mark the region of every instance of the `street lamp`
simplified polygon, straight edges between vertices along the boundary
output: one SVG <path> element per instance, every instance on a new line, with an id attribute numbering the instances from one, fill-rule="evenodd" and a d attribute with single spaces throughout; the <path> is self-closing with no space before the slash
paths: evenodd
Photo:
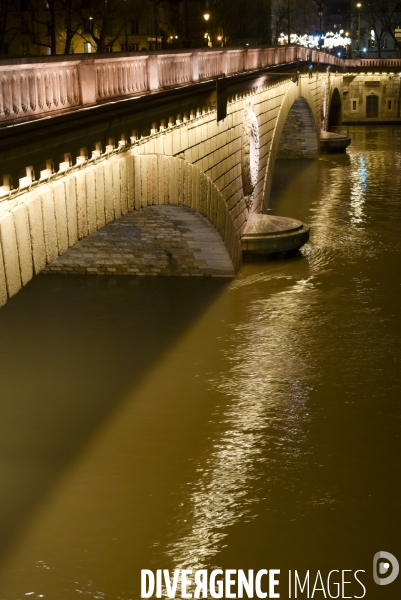
<path id="1" fill-rule="evenodd" d="M 125 52 L 128 52 L 128 43 L 127 24 L 127 2 L 128 1 L 124 0 L 124 19 L 125 41 Z"/>
<path id="2" fill-rule="evenodd" d="M 358 48 L 358 53 L 359 55 L 360 45 L 360 25 L 361 9 L 362 5 L 359 1 L 356 5 L 356 6 L 358 10 L 358 43 L 357 50 Z"/>
<path id="3" fill-rule="evenodd" d="M 322 22 L 323 8 L 321 4 L 319 4 L 318 7 L 318 12 L 320 21 L 319 30 L 319 49 L 321 48 L 322 30 Z"/>
<path id="4" fill-rule="evenodd" d="M 209 31 L 207 31 L 207 32 L 204 36 L 206 40 L 206 43 L 209 48 L 210 44 L 210 40 Z M 210 14 L 206 12 L 206 13 L 203 14 L 203 17 L 206 22 L 207 24 L 210 18 Z"/>
<path id="5" fill-rule="evenodd" d="M 291 28 L 291 11 L 290 0 L 287 0 L 287 17 L 288 35 L 288 45 L 290 45 L 291 41 L 290 42 Z"/>
<path id="6" fill-rule="evenodd" d="M 348 48 L 346 50 L 346 58 L 352 58 L 351 45 L 351 43 Z M 346 38 L 350 37 L 349 36 L 349 32 L 347 30 L 345 33 Z"/>
<path id="7" fill-rule="evenodd" d="M 154 26 L 155 46 L 155 50 L 159 49 L 158 45 L 159 43 L 159 8 L 160 0 L 153 0 L 154 16 Z"/>
<path id="8" fill-rule="evenodd" d="M 184 11 L 184 26 L 183 47 L 186 48 L 190 48 L 191 46 L 191 41 L 189 33 L 189 21 L 188 4 L 188 0 L 184 0 L 184 5 L 183 3 Z"/>

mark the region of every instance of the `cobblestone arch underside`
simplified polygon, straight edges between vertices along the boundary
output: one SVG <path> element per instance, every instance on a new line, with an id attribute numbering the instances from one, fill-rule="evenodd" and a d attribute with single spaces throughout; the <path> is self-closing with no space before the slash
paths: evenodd
<path id="1" fill-rule="evenodd" d="M 301 97 L 296 99 L 291 108 L 286 119 L 280 140 L 277 158 L 317 158 L 318 154 L 318 144 L 315 125 L 312 112 L 306 99 Z"/>

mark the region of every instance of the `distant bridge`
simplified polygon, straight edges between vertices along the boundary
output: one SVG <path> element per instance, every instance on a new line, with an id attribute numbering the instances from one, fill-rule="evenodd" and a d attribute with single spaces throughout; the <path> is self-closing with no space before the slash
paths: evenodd
<path id="1" fill-rule="evenodd" d="M 240 238 L 250 214 L 266 211 L 276 157 L 315 158 L 319 155 L 320 131 L 341 123 L 343 95 L 343 72 L 361 69 L 361 61 L 344 61 L 334 56 L 300 47 L 290 46 L 274 48 L 224 49 L 174 53 L 65 57 L 47 57 L 42 60 L 2 61 L 0 65 L 1 96 L 0 111 L 3 181 L 0 193 L 0 305 L 13 295 L 37 273 L 82 238 L 132 210 L 156 204 L 182 205 L 192 208 L 208 218 L 223 239 L 236 271 L 241 263 Z M 227 117 L 218 123 L 216 117 L 215 79 L 225 75 L 227 83 Z"/>

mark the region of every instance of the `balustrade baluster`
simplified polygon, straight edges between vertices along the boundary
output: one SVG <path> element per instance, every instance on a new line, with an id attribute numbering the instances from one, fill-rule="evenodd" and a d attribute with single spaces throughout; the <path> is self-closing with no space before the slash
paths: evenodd
<path id="1" fill-rule="evenodd" d="M 73 90 L 71 73 L 69 69 L 67 69 L 65 73 L 65 77 L 66 95 L 66 99 L 68 104 L 72 104 L 73 102 Z"/>
<path id="2" fill-rule="evenodd" d="M 58 77 L 59 83 L 59 87 L 60 101 L 64 106 L 66 99 L 66 94 L 65 77 L 63 72 L 60 72 Z"/>
<path id="3" fill-rule="evenodd" d="M 3 106 L 3 110 L 5 115 L 7 116 L 10 114 L 11 110 L 11 98 L 9 80 L 7 77 L 3 77 L 2 80 L 2 88 Z"/>
<path id="4" fill-rule="evenodd" d="M 37 99 L 36 80 L 34 74 L 30 72 L 28 80 L 29 105 L 32 111 L 36 110 L 37 103 Z"/>
<path id="5" fill-rule="evenodd" d="M 28 97 L 28 87 L 26 77 L 24 73 L 20 77 L 19 86 L 20 84 L 20 105 L 23 111 L 26 113 L 28 109 L 29 102 Z"/>
<path id="6" fill-rule="evenodd" d="M 44 108 L 45 99 L 44 101 L 44 83 L 41 74 L 38 74 L 36 78 L 37 90 L 38 105 L 40 109 Z"/>
<path id="7" fill-rule="evenodd" d="M 13 75 L 11 78 L 12 103 L 14 114 L 18 114 L 20 110 L 20 95 L 19 82 L 17 78 Z"/>
<path id="8" fill-rule="evenodd" d="M 53 96 L 53 104 L 58 107 L 60 97 L 59 82 L 57 75 L 54 71 L 51 78 L 52 78 Z"/>

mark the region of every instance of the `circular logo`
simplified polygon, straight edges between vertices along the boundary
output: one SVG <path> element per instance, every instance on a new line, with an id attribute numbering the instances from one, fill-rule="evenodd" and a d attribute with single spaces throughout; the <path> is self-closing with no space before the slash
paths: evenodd
<path id="1" fill-rule="evenodd" d="M 387 585 L 393 582 L 397 577 L 399 573 L 399 565 L 398 561 L 395 556 L 388 552 L 382 551 L 376 553 L 373 560 L 373 577 L 376 584 L 381 585 Z"/>

